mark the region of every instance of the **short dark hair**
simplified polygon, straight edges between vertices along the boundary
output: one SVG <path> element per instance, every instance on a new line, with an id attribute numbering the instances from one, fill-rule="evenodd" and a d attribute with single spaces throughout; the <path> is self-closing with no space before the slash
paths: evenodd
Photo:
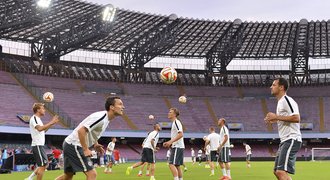
<path id="1" fill-rule="evenodd" d="M 214 127 L 210 127 L 209 130 L 211 131 L 215 131 L 215 128 Z"/>
<path id="2" fill-rule="evenodd" d="M 114 97 L 108 97 L 106 101 L 105 106 L 106 111 L 109 111 L 111 105 L 114 106 L 115 102 L 116 99 L 120 99 L 121 98 L 116 96 Z"/>
<path id="3" fill-rule="evenodd" d="M 169 109 L 172 110 L 173 110 L 176 115 L 177 118 L 180 114 L 179 110 L 176 108 L 172 107 L 172 108 Z"/>
<path id="4" fill-rule="evenodd" d="M 284 78 L 281 77 L 279 78 L 274 79 L 279 81 L 278 82 L 279 86 L 283 86 L 285 91 L 287 91 L 289 87 L 289 85 L 288 81 Z"/>

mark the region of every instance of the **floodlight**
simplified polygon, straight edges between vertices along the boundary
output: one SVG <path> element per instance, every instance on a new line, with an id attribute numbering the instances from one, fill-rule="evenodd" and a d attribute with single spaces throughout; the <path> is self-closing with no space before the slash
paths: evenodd
<path id="1" fill-rule="evenodd" d="M 103 13 L 102 20 L 108 22 L 112 22 L 114 19 L 116 11 L 116 7 L 115 9 L 114 6 L 110 5 L 108 5 L 104 8 Z"/>
<path id="2" fill-rule="evenodd" d="M 38 6 L 42 8 L 48 8 L 50 6 L 51 0 L 38 0 L 37 3 Z"/>

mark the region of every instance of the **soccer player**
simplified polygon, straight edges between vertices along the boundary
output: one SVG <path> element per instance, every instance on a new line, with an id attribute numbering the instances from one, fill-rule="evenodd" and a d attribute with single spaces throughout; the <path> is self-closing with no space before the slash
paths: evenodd
<path id="1" fill-rule="evenodd" d="M 32 178 L 37 175 L 37 180 L 41 180 L 46 169 L 48 162 L 48 158 L 46 153 L 44 149 L 45 141 L 45 133 L 48 129 L 60 121 L 57 115 L 54 116 L 51 121 L 44 125 L 41 119 L 45 114 L 46 111 L 43 103 L 34 103 L 32 109 L 35 115 L 31 116 L 29 124 L 32 141 L 31 145 L 32 147 L 32 151 L 38 167 L 26 180 L 34 179 Z"/>
<path id="2" fill-rule="evenodd" d="M 146 162 L 151 164 L 150 180 L 155 180 L 154 176 L 155 166 L 155 154 L 153 153 L 157 152 L 156 146 L 158 142 L 159 138 L 159 132 L 161 129 L 160 125 L 159 124 L 155 124 L 154 127 L 154 131 L 153 131 L 147 136 L 146 140 L 143 145 L 143 150 L 141 160 L 140 162 L 136 163 L 132 166 L 128 167 L 126 170 L 126 175 L 129 175 L 133 169 L 142 165 Z"/>
<path id="3" fill-rule="evenodd" d="M 146 176 L 150 176 L 150 163 L 146 162 L 142 164 L 137 176 L 141 177 L 143 175 L 143 171 L 146 164 L 147 165 Z M 145 138 L 141 146 L 142 146 L 142 150 L 144 146 L 145 141 L 146 143 L 147 138 Z M 148 118 L 150 119 L 154 119 L 153 115 L 152 118 Z M 148 134 L 149 136 L 150 131 Z"/>
<path id="4" fill-rule="evenodd" d="M 217 157 L 218 151 L 217 153 L 219 146 L 220 148 L 220 135 L 216 133 L 215 134 L 215 129 L 212 127 L 210 127 L 209 130 L 210 134 L 206 137 L 205 142 L 204 150 L 207 147 L 205 146 L 210 145 L 210 168 L 211 172 L 210 176 L 214 176 L 214 163 L 212 162 L 217 162 Z"/>
<path id="5" fill-rule="evenodd" d="M 170 159 L 169 163 L 169 167 L 172 173 L 174 180 L 183 180 L 183 174 L 180 167 L 183 163 L 184 151 L 185 147 L 184 142 L 183 129 L 182 122 L 177 119 L 180 114 L 179 110 L 176 108 L 170 108 L 168 115 L 168 118 L 172 121 L 171 134 L 171 139 L 168 141 L 163 143 L 163 146 L 167 148 L 172 146 Z"/>
<path id="6" fill-rule="evenodd" d="M 225 125 L 226 121 L 224 118 L 220 118 L 218 121 L 218 125 L 220 128 L 220 139 L 221 139 L 219 148 L 220 152 L 218 160 L 219 160 L 219 164 L 221 168 L 223 176 L 221 179 L 231 179 L 230 170 L 230 154 L 229 156 L 230 148 L 230 142 L 229 131 L 227 127 Z"/>
<path id="7" fill-rule="evenodd" d="M 107 161 L 107 165 L 104 171 L 104 173 L 112 173 L 112 167 L 115 162 L 113 155 L 114 148 L 115 148 L 116 139 L 115 137 L 111 137 L 111 143 L 110 141 L 107 147 L 106 154 Z"/>
<path id="8" fill-rule="evenodd" d="M 199 161 L 199 165 L 201 165 L 202 160 L 202 156 L 203 152 L 201 148 L 200 150 L 199 148 L 197 156 Z M 205 136 L 205 138 L 206 138 L 206 137 Z"/>
<path id="9" fill-rule="evenodd" d="M 266 123 L 277 123 L 279 136 L 280 138 L 280 143 L 276 158 L 275 159 L 274 173 L 278 180 L 286 180 L 291 179 L 288 173 L 293 174 L 295 173 L 295 166 L 296 154 L 299 150 L 301 148 L 302 140 L 300 129 L 300 115 L 298 106 L 296 102 L 290 97 L 286 93 L 289 87 L 289 84 L 287 80 L 283 78 L 278 78 L 273 81 L 271 88 L 271 94 L 276 97 L 278 102 L 277 107 L 276 114 L 271 112 L 267 113 L 265 119 Z"/>
<path id="10" fill-rule="evenodd" d="M 246 153 L 246 157 L 247 167 L 250 168 L 251 166 L 250 162 L 252 153 L 252 149 L 251 148 L 248 144 L 244 142 L 243 145 L 245 147 Z"/>
<path id="11" fill-rule="evenodd" d="M 196 160 L 195 157 L 196 159 L 195 155 L 195 152 L 193 148 L 191 148 L 191 152 L 192 164 L 195 164 Z"/>
<path id="12" fill-rule="evenodd" d="M 64 174 L 56 178 L 58 180 L 66 179 L 64 180 L 72 179 L 76 172 L 82 172 L 86 175 L 86 179 L 90 180 L 94 180 L 98 177 L 96 171 L 94 168 L 90 158 L 93 155 L 89 147 L 93 146 L 102 156 L 105 152 L 102 145 L 98 143 L 98 140 L 106 129 L 109 123 L 114 120 L 114 118 L 118 116 L 122 116 L 125 107 L 120 97 L 108 97 L 105 103 L 105 111 L 101 111 L 93 113 L 84 119 L 73 131 L 69 136 L 65 138 L 63 145 L 64 161 Z"/>

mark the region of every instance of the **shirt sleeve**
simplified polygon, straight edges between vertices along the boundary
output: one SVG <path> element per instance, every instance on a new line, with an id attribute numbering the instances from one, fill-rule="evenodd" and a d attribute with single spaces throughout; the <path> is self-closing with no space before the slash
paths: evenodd
<path id="1" fill-rule="evenodd" d="M 100 123 L 106 115 L 107 114 L 103 114 L 105 115 L 99 118 L 93 118 L 90 116 L 87 117 L 88 119 L 83 126 L 87 128 L 88 129 L 88 133 L 89 132 L 93 131 L 96 127 L 99 127 L 97 126 L 103 123 Z"/>
<path id="2" fill-rule="evenodd" d="M 182 123 L 178 120 L 177 120 L 174 122 L 176 127 L 178 131 L 179 132 L 183 132 L 182 125 Z"/>
<path id="3" fill-rule="evenodd" d="M 35 127 L 38 125 L 42 125 L 41 124 L 34 115 L 32 118 L 31 116 L 30 122 L 34 128 Z"/>

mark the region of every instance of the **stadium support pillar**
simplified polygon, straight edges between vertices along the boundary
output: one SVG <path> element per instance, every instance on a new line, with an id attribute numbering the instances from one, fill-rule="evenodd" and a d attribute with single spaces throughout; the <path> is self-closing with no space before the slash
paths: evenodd
<path id="1" fill-rule="evenodd" d="M 227 66 L 235 56 L 241 47 L 242 46 L 243 28 L 243 24 L 240 19 L 236 19 L 228 28 L 224 34 L 219 38 L 215 44 L 206 55 L 206 64 L 207 68 L 205 76 L 206 78 L 206 83 L 210 85 L 210 84 L 215 85 L 227 85 L 228 83 Z"/>
<path id="2" fill-rule="evenodd" d="M 295 39 L 295 43 L 293 49 L 291 60 L 291 68 L 290 83 L 293 85 L 305 85 L 309 83 L 309 76 L 310 78 L 309 71 L 309 67 L 308 63 L 309 57 L 309 25 L 307 20 L 306 19 L 302 19 L 299 23 L 297 29 Z"/>
<path id="3" fill-rule="evenodd" d="M 122 77 L 121 77 L 123 81 L 138 82 L 146 82 L 146 73 L 144 69 L 144 65 L 160 54 L 175 45 L 176 38 L 177 26 L 179 24 L 179 20 L 175 14 L 172 14 L 146 32 L 134 41 L 128 45 L 122 50 L 120 54 L 122 70 Z"/>

